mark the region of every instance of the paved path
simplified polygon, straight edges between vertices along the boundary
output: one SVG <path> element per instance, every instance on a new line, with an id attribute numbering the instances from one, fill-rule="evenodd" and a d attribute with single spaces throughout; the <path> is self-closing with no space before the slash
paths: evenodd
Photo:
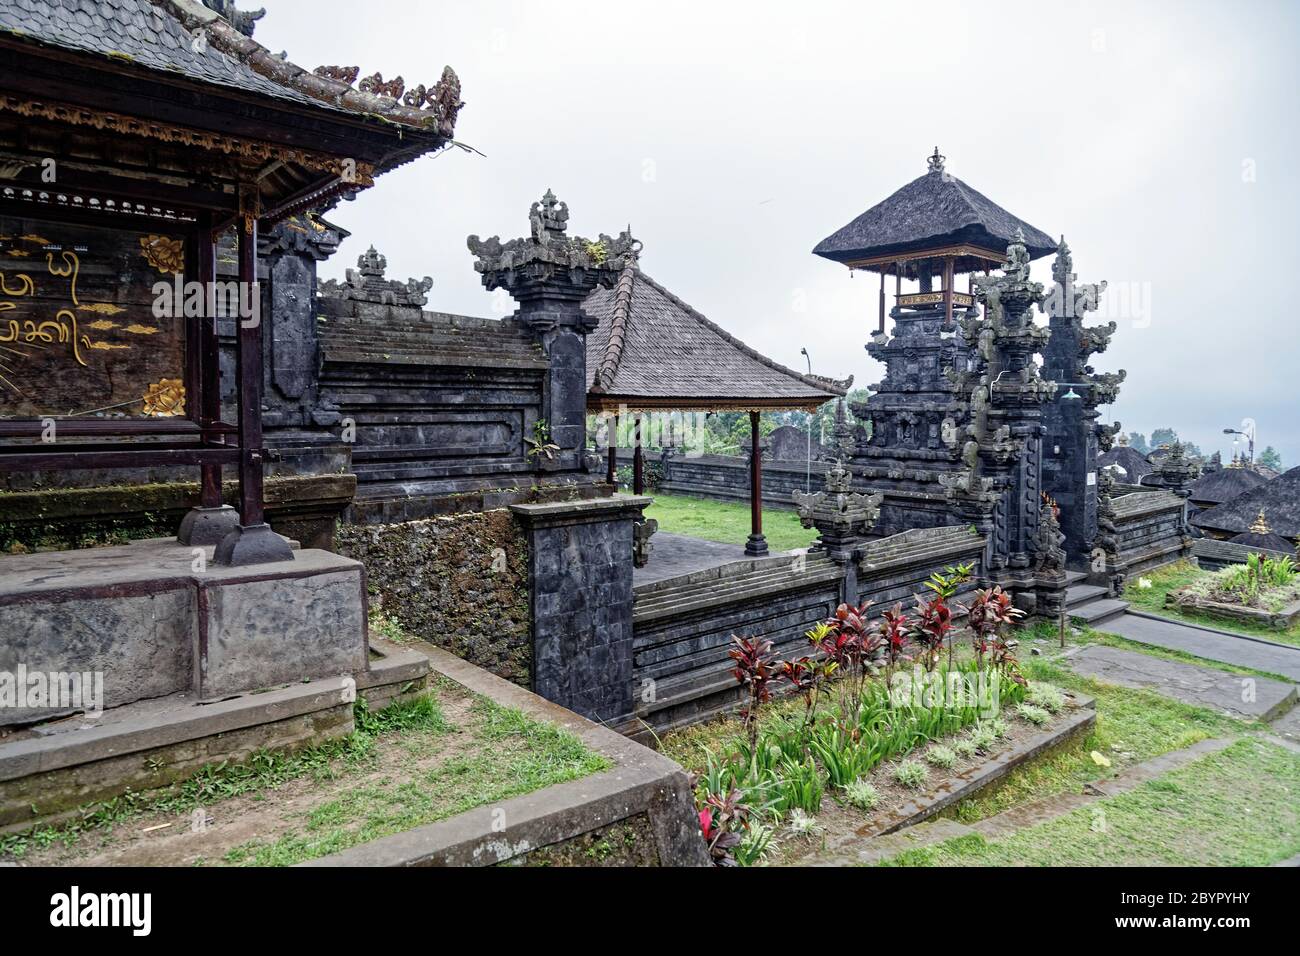
<path id="1" fill-rule="evenodd" d="M 1300 681 L 1300 647 L 1253 639 L 1184 623 L 1127 613 L 1101 625 L 1099 630 L 1137 642 L 1186 652 L 1199 657 L 1284 676 L 1294 681 Z"/>
<path id="2" fill-rule="evenodd" d="M 1168 660 L 1133 651 L 1101 645 L 1089 645 L 1068 651 L 1068 666 L 1077 673 L 1121 686 L 1152 689 L 1167 697 L 1239 717 L 1266 721 L 1289 711 L 1296 701 L 1297 692 L 1294 683 L 1243 676 L 1195 664 Z"/>
<path id="3" fill-rule="evenodd" d="M 675 533 L 658 532 L 651 537 L 653 548 L 646 567 L 634 569 L 633 578 L 634 586 L 652 583 L 737 561 L 747 560 L 743 544 L 721 543 Z M 773 549 L 771 557 L 784 553 Z"/>

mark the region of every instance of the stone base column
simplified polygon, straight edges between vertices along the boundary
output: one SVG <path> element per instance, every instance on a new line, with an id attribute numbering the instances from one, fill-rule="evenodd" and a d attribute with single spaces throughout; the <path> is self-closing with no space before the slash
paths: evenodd
<path id="1" fill-rule="evenodd" d="M 512 505 L 511 510 L 524 526 L 527 541 L 531 631 L 533 646 L 532 691 L 593 721 L 614 722 L 631 715 L 634 708 L 632 629 L 634 527 L 651 498 L 618 495 L 606 498 L 575 502 Z"/>

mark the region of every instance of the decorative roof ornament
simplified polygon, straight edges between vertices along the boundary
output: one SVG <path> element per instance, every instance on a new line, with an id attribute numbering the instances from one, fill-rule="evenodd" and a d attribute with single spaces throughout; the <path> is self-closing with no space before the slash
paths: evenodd
<path id="1" fill-rule="evenodd" d="M 1271 534 L 1272 530 L 1266 519 L 1265 510 L 1261 508 L 1254 522 L 1250 527 L 1250 532 L 1258 534 Z"/>
<path id="2" fill-rule="evenodd" d="M 360 71 L 358 66 L 321 65 L 314 69 L 314 74 L 338 81 L 350 86 L 357 80 Z"/>
<path id="3" fill-rule="evenodd" d="M 837 458 L 826 472 L 824 490 L 810 494 L 794 491 L 792 495 L 802 526 L 806 528 L 816 527 L 820 534 L 819 549 L 824 550 L 835 560 L 842 563 L 855 558 L 879 516 L 879 508 L 884 499 L 883 493 L 866 495 L 852 492 L 852 472 Z"/>
<path id="4" fill-rule="evenodd" d="M 509 287 L 513 280 L 509 274 L 526 267 L 545 267 L 551 271 L 562 270 L 597 272 L 608 277 L 599 284 L 611 287 L 627 263 L 633 259 L 642 246 L 627 230 L 614 237 L 602 234 L 595 240 L 567 236 L 569 213 L 568 205 L 558 199 L 549 188 L 540 201 L 532 203 L 529 214 L 530 236 L 502 243 L 497 235 L 482 241 L 476 234 L 467 237 L 467 247 L 476 258 L 475 269 L 482 274 L 486 288 Z"/>
<path id="5" fill-rule="evenodd" d="M 358 87 L 359 91 L 375 95 L 396 99 L 401 97 L 405 88 L 404 78 L 400 75 L 389 81 L 384 81 L 381 72 L 376 72 L 360 80 Z"/>
<path id="6" fill-rule="evenodd" d="M 928 168 L 931 173 L 943 173 L 946 157 L 940 154 L 937 145 L 932 155 L 927 158 L 927 164 Z"/>
<path id="7" fill-rule="evenodd" d="M 319 293 L 324 296 L 369 303 L 419 308 L 427 303 L 427 293 L 433 285 L 433 278 L 426 276 L 419 280 L 412 278 L 403 283 L 385 278 L 386 258 L 371 245 L 357 260 L 358 269 L 346 269 L 346 279 L 341 283 L 336 280 L 324 280 L 319 285 Z"/>
<path id="8" fill-rule="evenodd" d="M 247 37 L 253 37 L 256 22 L 266 15 L 266 10 L 262 8 L 255 11 L 241 11 L 236 9 L 234 0 L 201 0 L 202 4 L 227 20 L 235 30 Z"/>

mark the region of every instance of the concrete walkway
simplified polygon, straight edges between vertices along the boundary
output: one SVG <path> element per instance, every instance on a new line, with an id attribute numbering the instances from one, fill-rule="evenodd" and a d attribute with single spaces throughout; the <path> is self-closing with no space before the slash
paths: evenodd
<path id="1" fill-rule="evenodd" d="M 1121 686 L 1150 689 L 1167 697 L 1241 718 L 1267 721 L 1288 712 L 1295 704 L 1297 693 L 1293 683 L 1239 675 L 1190 663 L 1168 660 L 1133 651 L 1101 645 L 1090 645 L 1066 651 L 1068 666 L 1076 673 Z"/>
<path id="2" fill-rule="evenodd" d="M 1294 681 L 1300 681 L 1300 647 L 1248 637 L 1181 622 L 1130 613 L 1105 622 L 1098 630 L 1141 643 L 1186 652 L 1199 657 L 1284 676 Z"/>
<path id="3" fill-rule="evenodd" d="M 646 567 L 634 569 L 633 576 L 634 587 L 680 576 L 734 562 L 746 560 L 743 542 L 738 544 L 721 543 L 685 535 L 660 531 L 650 538 L 653 547 Z M 784 553 L 773 549 L 769 556 L 775 556 Z"/>

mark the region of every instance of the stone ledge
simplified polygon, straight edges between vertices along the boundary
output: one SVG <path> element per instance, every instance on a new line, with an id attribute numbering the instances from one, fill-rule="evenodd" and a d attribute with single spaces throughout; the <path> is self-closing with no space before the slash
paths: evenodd
<path id="1" fill-rule="evenodd" d="M 338 677 L 205 704 L 195 700 L 182 701 L 187 705 L 169 720 L 160 723 L 154 707 L 135 705 L 142 716 L 116 713 L 114 722 L 0 745 L 0 781 L 7 781 L 30 775 L 111 758 L 285 719 L 345 704 L 351 686 L 346 678 Z"/>
<path id="2" fill-rule="evenodd" d="M 622 517 L 637 516 L 654 501 L 651 497 L 619 494 L 603 498 L 595 498 L 577 501 L 510 505 L 510 511 L 526 524 L 540 526 L 601 521 L 606 521 Z"/>
<path id="3" fill-rule="evenodd" d="M 584 833 L 642 814 L 648 814 L 660 865 L 708 865 L 707 851 L 700 836 L 688 777 L 677 764 L 605 727 L 600 726 L 428 644 L 420 649 L 430 660 L 433 670 L 474 692 L 574 733 L 586 746 L 610 759 L 614 769 L 474 810 L 301 865 L 310 866 L 428 866 L 496 864 L 579 837 Z M 493 829 L 499 819 L 507 821 L 505 829 Z"/>

